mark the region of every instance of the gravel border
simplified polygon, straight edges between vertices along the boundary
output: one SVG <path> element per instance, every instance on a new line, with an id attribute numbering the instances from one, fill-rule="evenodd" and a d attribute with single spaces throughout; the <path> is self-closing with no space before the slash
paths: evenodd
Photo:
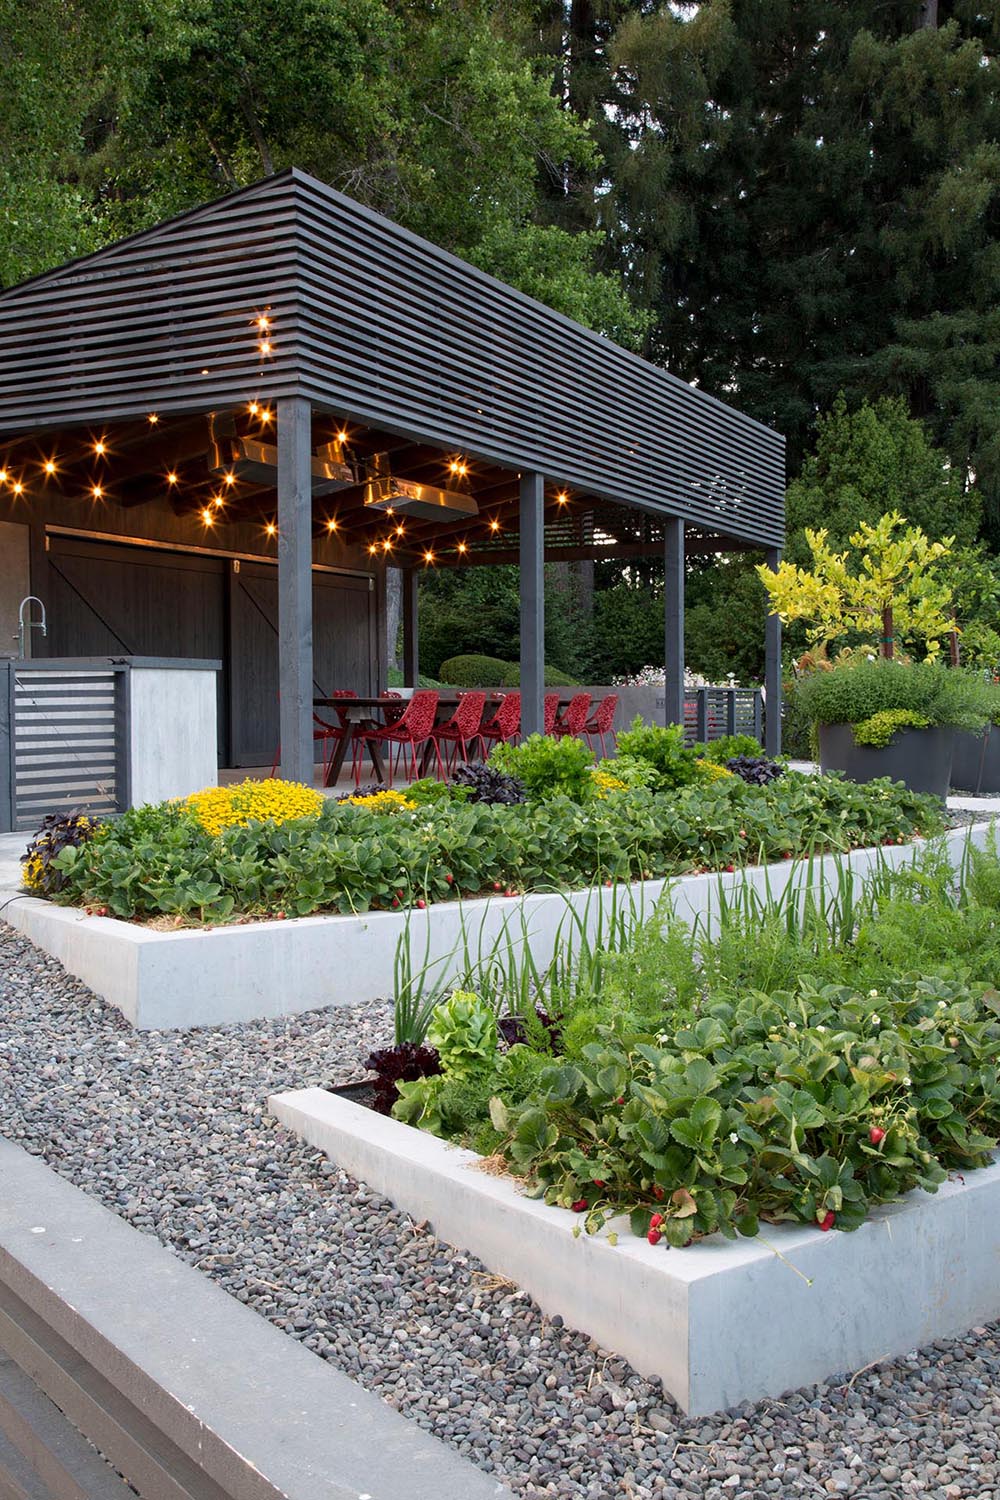
<path id="1" fill-rule="evenodd" d="M 0 923 L 0 1131 L 316 1351 L 525 1496 L 762 1500 L 772 1496 L 928 1496 L 935 1500 L 1000 1500 L 1000 1324 L 798 1393 L 708 1418 L 683 1418 L 658 1385 L 540 1311 L 521 1293 L 430 1234 L 276 1126 L 263 1112 L 270 1092 L 347 1079 L 390 1030 L 389 1007 L 378 1004 L 184 1033 L 137 1032 L 47 956 Z"/>

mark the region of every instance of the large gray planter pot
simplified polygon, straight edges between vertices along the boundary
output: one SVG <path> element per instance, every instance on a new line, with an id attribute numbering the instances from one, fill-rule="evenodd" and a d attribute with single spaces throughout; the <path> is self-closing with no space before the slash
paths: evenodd
<path id="1" fill-rule="evenodd" d="M 948 794 L 951 770 L 954 730 L 946 727 L 904 730 L 897 733 L 890 744 L 884 748 L 856 745 L 850 724 L 819 725 L 820 762 L 822 771 L 840 771 L 849 779 L 863 784 L 884 777 L 904 783 L 910 790 L 934 795 L 944 800 Z"/>
<path id="2" fill-rule="evenodd" d="M 976 794 L 990 795 L 1000 793 L 1000 728 L 990 727 L 981 735 L 965 731 L 955 731 L 951 783 L 955 789 Z"/>

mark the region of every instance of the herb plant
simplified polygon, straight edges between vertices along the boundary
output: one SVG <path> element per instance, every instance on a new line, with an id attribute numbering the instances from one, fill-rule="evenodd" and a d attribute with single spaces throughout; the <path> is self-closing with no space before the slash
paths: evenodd
<path id="1" fill-rule="evenodd" d="M 561 795 L 579 802 L 589 801 L 595 795 L 592 773 L 594 754 L 582 741 L 568 735 L 560 739 L 534 733 L 520 744 L 501 743 L 495 746 L 490 755 L 490 765 L 519 780 L 531 801 L 545 801 Z"/>

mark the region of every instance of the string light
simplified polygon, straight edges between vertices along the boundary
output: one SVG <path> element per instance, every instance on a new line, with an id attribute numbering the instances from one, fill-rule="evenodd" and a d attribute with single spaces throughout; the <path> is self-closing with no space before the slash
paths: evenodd
<path id="1" fill-rule="evenodd" d="M 50 458 L 43 463 L 44 472 L 49 476 L 54 476 L 58 470 L 54 459 Z"/>
<path id="2" fill-rule="evenodd" d="M 236 476 L 231 470 L 224 475 L 224 481 L 227 486 L 233 486 L 236 482 Z"/>
<path id="3" fill-rule="evenodd" d="M 222 494 L 217 494 L 211 497 L 211 505 L 217 508 L 221 508 L 224 504 L 224 500 Z"/>
<path id="4" fill-rule="evenodd" d="M 490 528 L 493 533 L 497 533 L 500 529 L 500 523 L 498 519 L 495 518 L 490 521 Z"/>
<path id="5" fill-rule="evenodd" d="M 211 509 L 207 506 L 203 508 L 201 513 L 203 522 L 207 526 L 213 525 L 214 519 Z"/>
<path id="6" fill-rule="evenodd" d="M 266 332 L 270 327 L 270 320 L 268 316 L 264 314 L 258 316 L 256 321 L 258 329 Z"/>
<path id="7" fill-rule="evenodd" d="M 0 483 L 6 483 L 8 479 L 9 475 L 8 471 L 6 467 L 0 467 Z"/>
<path id="8" fill-rule="evenodd" d="M 338 521 L 334 518 L 330 518 L 327 522 L 327 527 L 330 532 L 335 532 L 338 528 Z"/>
<path id="9" fill-rule="evenodd" d="M 104 497 L 104 492 L 102 487 L 99 483 L 95 483 L 91 489 L 91 495 L 94 500 L 100 500 Z"/>
<path id="10" fill-rule="evenodd" d="M 391 550 L 393 544 L 391 538 L 384 539 L 382 544 L 383 550 L 387 552 Z"/>
<path id="11" fill-rule="evenodd" d="M 166 480 L 169 486 L 176 485 L 179 481 L 179 475 L 174 471 L 169 471 L 166 475 Z"/>
<path id="12" fill-rule="evenodd" d="M 347 442 L 348 438 L 348 432 L 343 429 L 337 433 L 337 441 L 342 444 Z"/>
<path id="13" fill-rule="evenodd" d="M 251 401 L 248 406 L 248 413 L 252 416 L 257 416 L 260 409 L 259 404 L 255 401 Z"/>
<path id="14" fill-rule="evenodd" d="M 19 480 L 15 480 L 12 487 L 15 496 L 21 496 L 24 492 L 24 484 Z"/>
<path id="15" fill-rule="evenodd" d="M 270 422 L 272 414 L 269 408 L 262 408 L 260 411 L 260 421 L 265 424 Z"/>
<path id="16" fill-rule="evenodd" d="M 265 339 L 260 341 L 259 340 L 258 349 L 262 357 L 267 357 L 271 355 L 272 351 L 272 345 L 270 340 Z"/>
<path id="17" fill-rule="evenodd" d="M 451 473 L 461 476 L 465 476 L 468 471 L 468 467 L 465 461 L 460 459 L 452 459 L 449 464 L 449 469 Z"/>
<path id="18" fill-rule="evenodd" d="M 159 421 L 159 417 L 157 413 L 153 412 L 148 414 L 147 420 L 150 425 L 153 426 L 157 425 Z"/>
<path id="19" fill-rule="evenodd" d="M 277 528 L 274 522 L 271 521 L 266 524 L 265 529 L 267 535 L 273 537 L 277 533 Z"/>
<path id="20" fill-rule="evenodd" d="M 458 542 L 457 549 L 460 554 L 464 554 L 468 551 L 467 544 L 463 542 Z"/>
<path id="21" fill-rule="evenodd" d="M 374 544 L 370 544 L 368 549 L 369 555 L 375 555 L 377 552 L 377 545 L 373 543 Z"/>
<path id="22" fill-rule="evenodd" d="M 396 536 L 403 536 L 405 531 L 404 524 L 399 524 L 396 528 Z"/>
<path id="23" fill-rule="evenodd" d="M 569 499 L 568 495 L 565 491 L 561 491 L 557 494 L 556 499 L 558 504 L 563 505 L 567 504 Z"/>
<path id="24" fill-rule="evenodd" d="M 107 451 L 107 446 L 105 440 L 102 438 L 95 441 L 93 445 L 94 452 L 97 456 L 102 457 L 106 455 Z"/>
<path id="25" fill-rule="evenodd" d="M 434 553 L 430 550 L 424 551 L 424 561 L 427 563 L 433 563 L 434 559 Z"/>

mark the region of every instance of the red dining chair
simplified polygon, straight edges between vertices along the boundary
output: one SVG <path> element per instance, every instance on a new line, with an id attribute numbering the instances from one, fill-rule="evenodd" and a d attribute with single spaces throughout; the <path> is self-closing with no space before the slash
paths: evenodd
<path id="1" fill-rule="evenodd" d="M 468 761 L 469 746 L 478 742 L 485 757 L 485 748 L 480 734 L 487 693 L 480 691 L 470 691 L 460 695 L 458 704 L 452 717 L 443 724 L 435 727 L 432 736 L 441 761 L 441 749 L 444 745 L 444 766 L 449 775 L 461 753 L 462 761 Z"/>
<path id="2" fill-rule="evenodd" d="M 560 693 L 549 693 L 544 695 L 543 706 L 543 733 L 547 736 L 552 736 L 555 732 L 560 699 Z"/>
<path id="3" fill-rule="evenodd" d="M 509 743 L 520 737 L 521 695 L 519 691 L 514 691 L 507 694 L 499 704 L 492 718 L 482 725 L 479 734 L 485 757 L 494 742 Z"/>
<path id="4" fill-rule="evenodd" d="M 313 744 L 320 743 L 324 782 L 333 750 L 334 744 L 342 740 L 350 734 L 352 726 L 347 721 L 342 719 L 340 724 L 334 725 L 323 719 L 314 710 L 313 715 L 314 726 L 313 731 Z M 330 694 L 330 698 L 357 698 L 358 694 L 352 690 L 336 690 Z M 272 779 L 276 774 L 280 762 L 281 748 L 279 740 L 270 772 Z"/>
<path id="5" fill-rule="evenodd" d="M 602 757 L 606 756 L 605 735 L 609 735 L 613 750 L 617 750 L 617 736 L 614 727 L 614 720 L 619 698 L 618 694 L 608 694 L 599 701 L 592 715 L 579 732 L 581 737 L 594 749 L 595 738 L 599 743 Z"/>
<path id="6" fill-rule="evenodd" d="M 402 757 L 408 780 L 414 779 L 418 774 L 417 751 L 429 742 L 433 745 L 441 778 L 445 779 L 439 751 L 433 738 L 439 695 L 436 691 L 418 690 L 413 693 L 400 718 L 393 723 L 376 729 L 363 731 L 356 737 L 354 762 L 356 785 L 360 785 L 361 760 L 365 749 L 374 746 L 387 747 L 387 783 L 391 788 L 393 779 L 393 752 L 395 748 L 397 758 Z M 410 758 L 408 769 L 404 752 L 409 746 Z"/>
<path id="7" fill-rule="evenodd" d="M 580 735 L 587 721 L 592 701 L 590 693 L 581 692 L 573 695 L 561 717 L 557 718 L 552 732 L 558 738 Z"/>

